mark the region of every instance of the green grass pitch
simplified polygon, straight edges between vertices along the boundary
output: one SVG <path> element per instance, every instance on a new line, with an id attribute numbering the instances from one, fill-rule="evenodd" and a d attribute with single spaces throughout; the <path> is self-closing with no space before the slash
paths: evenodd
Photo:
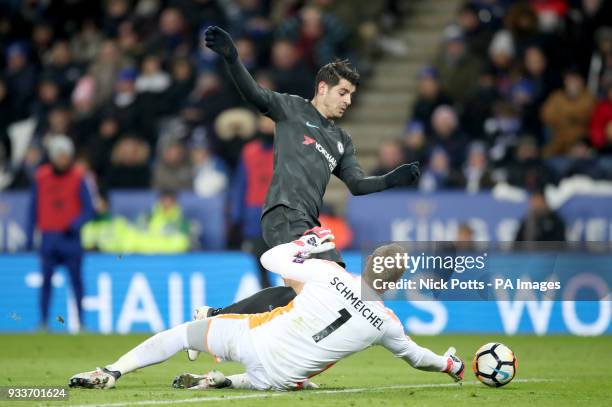
<path id="1" fill-rule="evenodd" d="M 124 406 L 137 405 L 276 406 L 446 406 L 452 407 L 481 405 L 494 406 L 610 406 L 612 398 L 612 337 L 587 338 L 555 336 L 543 337 L 515 337 L 446 335 L 435 337 L 415 337 L 416 342 L 441 354 L 450 345 L 454 345 L 468 364 L 464 386 L 453 384 L 447 375 L 417 371 L 382 348 L 373 348 L 342 361 L 315 379 L 322 389 L 299 392 L 268 392 L 221 390 L 196 391 L 172 389 L 170 384 L 174 375 L 186 371 L 201 373 L 215 368 L 229 374 L 241 372 L 240 365 L 233 363 L 215 364 L 208 355 L 202 355 L 197 362 L 189 362 L 182 351 L 165 363 L 137 371 L 122 378 L 114 390 L 99 390 L 70 389 L 69 402 L 0 402 L 4 405 L 79 405 Z M 81 335 L 35 335 L 0 335 L 0 386 L 65 386 L 70 376 L 111 362 L 144 339 L 144 335 L 113 336 Z M 471 355 L 480 345 L 492 341 L 501 341 L 515 351 L 519 364 L 516 379 L 506 387 L 495 389 L 476 383 L 471 370 Z"/>

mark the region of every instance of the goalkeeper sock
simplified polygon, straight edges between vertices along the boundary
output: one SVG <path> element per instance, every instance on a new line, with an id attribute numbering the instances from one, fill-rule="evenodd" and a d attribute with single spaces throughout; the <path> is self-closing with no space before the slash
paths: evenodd
<path id="1" fill-rule="evenodd" d="M 226 378 L 229 382 L 229 387 L 235 389 L 256 389 L 252 385 L 245 372 L 241 374 L 231 375 Z"/>
<path id="2" fill-rule="evenodd" d="M 414 341 L 410 340 L 410 345 L 403 353 L 401 356 L 405 360 L 413 367 L 417 369 L 427 371 L 442 372 L 446 371 L 447 367 L 448 358 L 437 354 L 426 348 L 417 345 Z"/>
<path id="3" fill-rule="evenodd" d="M 184 323 L 168 330 L 159 333 L 149 338 L 122 356 L 115 362 L 105 367 L 110 371 L 116 371 L 123 375 L 137 369 L 162 362 L 166 360 L 178 352 L 189 347 L 188 342 L 187 325 L 191 323 Z"/>

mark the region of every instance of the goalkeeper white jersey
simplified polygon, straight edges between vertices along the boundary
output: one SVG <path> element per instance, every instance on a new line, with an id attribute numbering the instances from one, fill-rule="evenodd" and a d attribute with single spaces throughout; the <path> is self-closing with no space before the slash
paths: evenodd
<path id="1" fill-rule="evenodd" d="M 273 387 L 280 389 L 300 387 L 303 381 L 325 370 L 341 359 L 375 344 L 383 345 L 399 357 L 406 356 L 410 339 L 405 336 L 402 325 L 394 314 L 379 301 L 363 301 L 361 281 L 333 262 L 315 259 L 306 260 L 295 257 L 301 247 L 292 242 L 275 247 L 262 256 L 262 263 L 268 270 L 280 274 L 285 278 L 305 282 L 300 294 L 289 304 L 269 312 L 250 316 L 248 322 L 252 343 Z"/>

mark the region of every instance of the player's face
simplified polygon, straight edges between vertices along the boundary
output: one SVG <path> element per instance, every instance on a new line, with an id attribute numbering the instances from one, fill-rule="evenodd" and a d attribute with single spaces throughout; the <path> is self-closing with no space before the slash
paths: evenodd
<path id="1" fill-rule="evenodd" d="M 60 154 L 58 155 L 52 159 L 52 163 L 54 167 L 58 170 L 63 171 L 69 168 L 72 162 L 72 158 L 70 155 L 66 154 Z"/>
<path id="2" fill-rule="evenodd" d="M 355 86 L 345 79 L 341 79 L 338 84 L 330 88 L 328 87 L 323 100 L 327 113 L 328 119 L 336 119 L 342 117 L 352 102 L 352 95 L 357 90 Z"/>

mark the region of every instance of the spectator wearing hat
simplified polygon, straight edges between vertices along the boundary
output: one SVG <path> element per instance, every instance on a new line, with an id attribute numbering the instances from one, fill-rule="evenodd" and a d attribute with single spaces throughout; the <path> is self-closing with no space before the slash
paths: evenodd
<path id="1" fill-rule="evenodd" d="M 424 66 L 420 71 L 418 77 L 418 96 L 413 106 L 412 115 L 412 119 L 426 124 L 427 128 L 426 130 L 430 131 L 431 116 L 436 107 L 443 105 L 449 105 L 453 103 L 448 96 L 440 90 L 439 77 L 436 67 L 430 66 Z"/>
<path id="2" fill-rule="evenodd" d="M 538 139 L 541 139 L 541 123 L 539 119 L 539 114 L 534 85 L 530 80 L 522 79 L 515 82 L 512 87 L 510 92 L 511 102 L 514 108 L 520 116 L 521 123 L 520 125 L 522 133 L 524 132 L 535 135 Z"/>
<path id="3" fill-rule="evenodd" d="M 540 114 L 543 122 L 550 132 L 550 141 L 545 147 L 544 154 L 548 156 L 557 156 L 565 154 L 579 141 L 587 136 L 589 122 L 595 103 L 595 98 L 587 91 L 583 78 L 576 69 L 568 69 L 564 75 L 564 88 L 552 93 L 543 104 Z"/>
<path id="4" fill-rule="evenodd" d="M 81 226 L 94 216 L 93 200 L 84 169 L 73 163 L 74 147 L 71 140 L 64 135 L 49 137 L 47 149 L 50 162 L 40 167 L 36 172 L 35 180 L 32 187 L 27 232 L 27 247 L 32 248 L 35 228 L 41 233 L 41 242 L 39 250 L 43 276 L 43 282 L 40 300 L 40 324 L 43 329 L 47 328 L 51 291 L 51 278 L 57 266 L 64 265 L 68 269 L 77 306 L 79 319 L 82 323 L 82 309 L 83 285 L 81 277 L 82 249 L 80 237 Z"/>
<path id="5" fill-rule="evenodd" d="M 472 86 L 476 83 L 481 67 L 481 61 L 469 52 L 465 43 L 465 38 L 459 27 L 452 25 L 443 30 L 444 42 L 441 50 L 434 63 L 434 65 L 439 73 L 441 88 L 453 101 L 460 104 L 463 103 Z"/>
<path id="6" fill-rule="evenodd" d="M 119 121 L 121 131 L 135 134 L 148 141 L 152 147 L 154 144 L 154 137 L 153 126 L 155 122 L 155 116 L 152 111 L 148 117 L 141 95 L 136 92 L 136 80 L 138 76 L 138 71 L 133 68 L 124 68 L 119 73 L 114 88 L 115 90 L 109 110 L 112 115 Z"/>

